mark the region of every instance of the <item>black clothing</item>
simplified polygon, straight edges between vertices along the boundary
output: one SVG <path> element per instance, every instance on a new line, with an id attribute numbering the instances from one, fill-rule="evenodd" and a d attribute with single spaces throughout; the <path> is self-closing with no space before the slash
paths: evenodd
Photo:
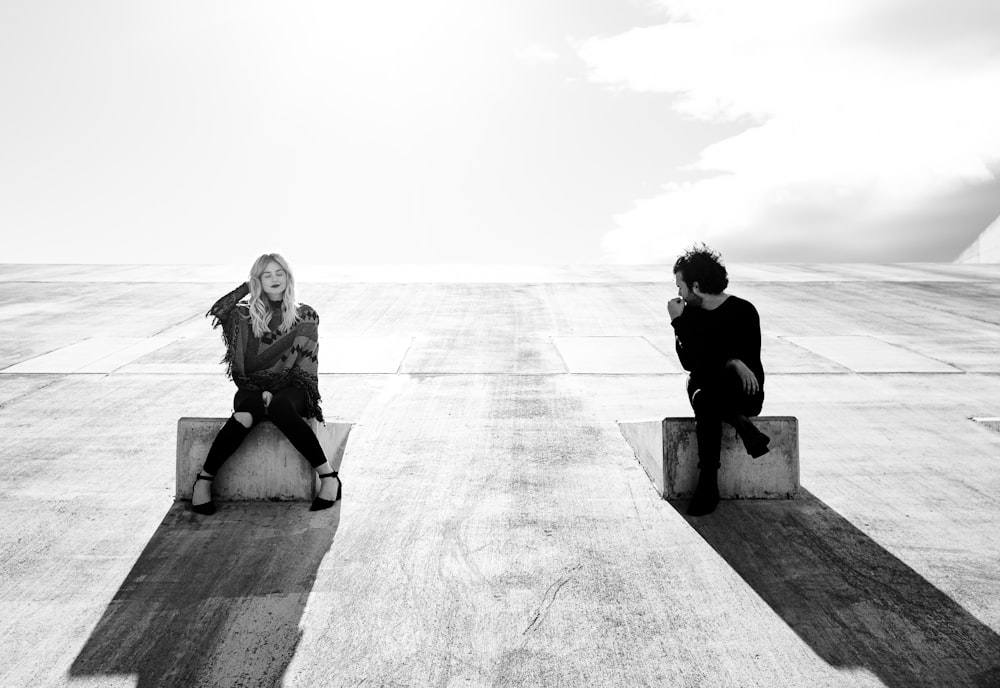
<path id="1" fill-rule="evenodd" d="M 687 306 L 681 315 L 673 320 L 672 325 L 675 331 L 676 350 L 683 367 L 691 373 L 691 382 L 696 386 L 706 378 L 710 379 L 718 376 L 730 359 L 739 359 L 753 371 L 762 389 L 764 382 L 764 373 L 760 358 L 761 337 L 759 316 L 755 307 L 747 300 L 731 295 L 713 311 L 694 306 Z"/>
<path id="2" fill-rule="evenodd" d="M 755 394 L 749 394 L 744 391 L 738 375 L 732 370 L 727 370 L 709 382 L 703 382 L 702 386 L 693 388 L 690 382 L 688 388 L 690 402 L 695 412 L 699 464 L 701 468 L 717 469 L 720 463 L 722 421 L 734 426 L 744 441 L 753 436 L 746 433 L 756 433 L 751 423 L 745 428 L 746 417 L 759 415 L 764 399 L 764 393 L 762 389 Z"/>
<path id="3" fill-rule="evenodd" d="M 268 324 L 270 328 L 259 337 L 254 333 L 248 303 L 242 300 L 249 294 L 249 283 L 245 282 L 219 299 L 206 314 L 213 319 L 213 327 L 221 327 L 226 349 L 222 362 L 226 364 L 226 372 L 239 389 L 251 391 L 275 391 L 287 387 L 296 387 L 306 392 L 306 402 L 302 416 L 323 420 L 318 382 L 319 315 L 310 307 L 301 303 L 297 306 L 295 323 L 284 335 L 276 326 L 280 321 L 273 303 L 269 303 Z"/>
<path id="4" fill-rule="evenodd" d="M 261 391 L 238 390 L 234 398 L 234 412 L 246 412 L 252 415 L 252 425 L 264 420 L 271 420 L 315 469 L 327 461 L 318 439 L 302 416 L 306 401 L 306 395 L 300 388 L 286 387 L 275 392 L 269 405 L 265 410 Z M 210 449 L 204 465 L 204 470 L 212 475 L 216 474 L 223 464 L 240 445 L 250 431 L 231 416 L 217 435 Z"/>
<path id="5" fill-rule="evenodd" d="M 721 425 L 723 421 L 733 425 L 745 442 L 757 440 L 757 431 L 746 417 L 760 414 L 764 399 L 764 372 L 760 357 L 761 336 L 758 313 L 752 303 L 731 295 L 713 311 L 690 305 L 671 323 L 675 331 L 676 350 L 683 367 L 690 372 L 687 389 L 690 402 L 695 412 L 699 462 L 701 469 L 716 470 L 720 463 Z M 755 394 L 746 394 L 738 374 L 726 364 L 733 359 L 739 359 L 753 372 L 760 388 Z"/>
<path id="6" fill-rule="evenodd" d="M 298 304 L 296 324 L 287 333 L 281 334 L 282 301 L 264 300 L 269 312 L 268 330 L 260 338 L 254 334 L 247 305 L 243 300 L 249 293 L 249 285 L 245 282 L 216 302 L 207 314 L 214 318 L 214 326 L 221 326 L 227 349 L 225 359 L 227 373 L 239 387 L 233 402 L 234 413 L 247 411 L 252 417 L 251 426 L 264 420 L 271 420 L 313 467 L 318 467 L 327 461 L 318 439 L 302 416 L 323 421 L 318 388 L 318 314 L 306 304 Z M 203 470 L 214 475 L 249 434 L 249 430 L 231 416 L 216 436 L 206 458 Z M 272 391 L 273 397 L 268 407 L 263 407 L 262 390 Z"/>

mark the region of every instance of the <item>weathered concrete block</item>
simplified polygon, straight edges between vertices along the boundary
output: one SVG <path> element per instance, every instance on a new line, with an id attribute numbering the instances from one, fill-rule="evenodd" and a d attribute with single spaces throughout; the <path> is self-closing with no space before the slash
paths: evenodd
<path id="1" fill-rule="evenodd" d="M 270 500 L 292 501 L 313 499 L 318 482 L 315 471 L 307 461 L 271 422 L 263 422 L 254 426 L 237 451 L 227 460 L 213 481 L 213 495 L 217 501 Z M 178 420 L 175 495 L 176 500 L 190 499 L 194 480 L 206 457 L 211 444 L 227 418 L 185 418 Z M 316 434 L 330 463 L 336 468 L 340 463 L 352 425 L 344 422 L 320 423 L 311 418 L 308 422 Z"/>
<path id="2" fill-rule="evenodd" d="M 1000 417 L 972 417 L 971 420 L 985 427 L 994 431 L 1000 432 Z"/>
<path id="3" fill-rule="evenodd" d="M 770 499 L 794 498 L 799 490 L 798 420 L 794 417 L 760 417 L 752 420 L 759 429 L 771 438 L 769 453 L 755 459 L 749 456 L 732 426 L 723 423 L 719 487 L 722 498 Z M 694 417 L 668 418 L 660 420 L 619 421 L 620 430 L 661 496 L 666 499 L 689 498 L 693 493 L 699 475 Z"/>

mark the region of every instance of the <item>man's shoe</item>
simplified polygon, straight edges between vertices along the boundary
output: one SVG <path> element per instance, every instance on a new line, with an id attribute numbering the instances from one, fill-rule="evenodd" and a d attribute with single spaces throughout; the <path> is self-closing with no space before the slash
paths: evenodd
<path id="1" fill-rule="evenodd" d="M 744 439 L 744 445 L 747 451 L 753 458 L 757 458 L 769 452 L 769 445 L 770 438 L 764 433 L 757 431 L 757 436 L 748 441 Z"/>
<path id="2" fill-rule="evenodd" d="M 720 498 L 717 481 L 717 469 L 701 469 L 696 489 L 687 509 L 687 514 L 691 516 L 702 516 L 712 513 L 718 505 Z"/>
<path id="3" fill-rule="evenodd" d="M 767 435 L 760 431 L 749 419 L 744 416 L 737 416 L 732 423 L 748 454 L 757 459 L 770 451 L 768 446 L 770 439 Z"/>
<path id="4" fill-rule="evenodd" d="M 687 514 L 691 516 L 703 516 L 714 512 L 720 500 L 718 491 L 711 493 L 700 493 L 696 492 L 689 504 Z"/>

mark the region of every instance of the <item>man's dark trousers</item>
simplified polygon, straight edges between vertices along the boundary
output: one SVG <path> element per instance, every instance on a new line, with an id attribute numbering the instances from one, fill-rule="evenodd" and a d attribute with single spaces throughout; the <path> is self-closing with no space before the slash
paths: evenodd
<path id="1" fill-rule="evenodd" d="M 737 432 L 744 440 L 755 435 L 756 431 L 746 418 L 760 414 L 764 399 L 763 388 L 753 395 L 744 391 L 742 381 L 733 369 L 724 368 L 716 374 L 702 377 L 697 381 L 688 383 L 688 396 L 695 413 L 699 463 L 701 469 L 718 469 L 720 465 L 722 422 L 726 422 L 735 427 Z"/>

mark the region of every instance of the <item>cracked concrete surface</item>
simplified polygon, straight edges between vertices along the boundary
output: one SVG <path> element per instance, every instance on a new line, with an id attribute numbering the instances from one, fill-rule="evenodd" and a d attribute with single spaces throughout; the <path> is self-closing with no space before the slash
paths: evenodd
<path id="1" fill-rule="evenodd" d="M 616 419 L 689 415 L 664 304 L 675 292 L 667 266 L 301 268 L 298 293 L 321 314 L 321 386 L 327 418 L 356 422 L 341 465 L 344 500 L 330 512 L 309 513 L 306 504 L 223 504 L 215 517 L 200 517 L 173 503 L 175 431 L 178 417 L 226 415 L 234 391 L 217 364 L 222 345 L 199 314 L 243 276 L 247 266 L 0 266 L 8 288 L 0 298 L 0 600 L 0 686 L 561 686 L 1000 686 L 1000 433 L 970 419 L 1000 417 L 1000 265 L 929 265 L 732 265 L 730 291 L 753 301 L 761 313 L 767 381 L 764 413 L 799 418 L 802 498 L 793 502 L 724 502 L 713 516 L 693 520 L 657 495 L 617 428 Z"/>

